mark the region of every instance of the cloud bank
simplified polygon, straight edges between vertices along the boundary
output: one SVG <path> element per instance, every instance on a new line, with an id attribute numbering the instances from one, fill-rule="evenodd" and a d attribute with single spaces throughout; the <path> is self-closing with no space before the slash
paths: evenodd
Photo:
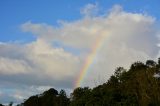
<path id="1" fill-rule="evenodd" d="M 129 67 L 130 64 L 135 61 L 144 61 L 147 59 L 154 59 L 158 55 L 159 49 L 157 45 L 158 43 L 158 31 L 155 25 L 156 21 L 154 17 L 144 14 L 138 13 L 125 12 L 121 6 L 116 5 L 108 12 L 104 14 L 98 14 L 98 8 L 97 4 L 90 4 L 85 6 L 80 12 L 85 16 L 81 19 L 77 20 L 73 22 L 61 21 L 58 27 L 50 25 L 43 23 L 33 23 L 29 21 L 21 25 L 21 29 L 25 32 L 29 32 L 33 34 L 36 38 L 36 40 L 23 44 L 19 43 L 0 43 L 0 80 L 4 85 L 0 85 L 0 89 L 7 88 L 9 84 L 11 89 L 16 89 L 11 93 L 13 98 L 14 98 L 18 101 L 27 96 L 21 91 L 26 88 L 26 92 L 33 86 L 37 88 L 41 87 L 45 88 L 45 86 L 68 89 L 72 89 L 75 81 L 79 74 L 86 58 L 91 53 L 89 52 L 99 37 L 105 36 L 103 44 L 99 49 L 95 58 L 90 68 L 85 76 L 83 81 L 82 86 L 88 86 L 92 87 L 98 84 L 104 83 L 114 72 L 114 69 L 119 66 Z M 0 92 L 0 97 L 9 97 L 8 95 L 6 96 Z M 20 93 L 16 93 L 18 89 Z"/>

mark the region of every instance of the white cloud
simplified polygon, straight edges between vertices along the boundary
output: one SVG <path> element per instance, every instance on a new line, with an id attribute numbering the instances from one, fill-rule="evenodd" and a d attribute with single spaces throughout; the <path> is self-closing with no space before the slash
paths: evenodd
<path id="1" fill-rule="evenodd" d="M 72 77 L 74 77 L 77 67 L 78 62 L 79 64 L 79 58 L 75 56 L 70 53 L 64 51 L 63 48 L 53 48 L 50 44 L 45 41 L 41 39 L 37 39 L 37 40 L 28 44 L 21 46 L 23 47 L 15 50 L 14 49 L 14 48 L 9 47 L 11 45 L 3 45 L 2 49 L 3 48 L 9 48 L 11 49 L 9 51 L 13 52 L 15 54 L 20 54 L 18 55 L 13 55 L 12 57 L 12 53 L 6 55 L 6 52 L 8 52 L 8 49 L 5 53 L 5 49 L 0 53 L 2 55 L 0 58 L 0 73 L 6 75 L 26 74 L 27 75 L 34 75 L 38 77 L 45 77 L 57 80 L 60 80 Z M 19 52 L 22 51 L 23 49 L 23 52 Z"/>
<path id="2" fill-rule="evenodd" d="M 157 75 L 156 72 L 153 76 L 153 77 L 158 78 L 160 78 L 159 72 Z"/>
<path id="3" fill-rule="evenodd" d="M 38 37 L 42 37 L 48 42 L 56 40 L 67 46 L 77 48 L 84 50 L 81 55 L 82 59 L 81 61 L 83 62 L 85 61 L 85 57 L 84 53 L 89 51 L 97 40 L 102 36 L 106 36 L 104 40 L 103 45 L 100 49 L 97 55 L 96 59 L 97 61 L 92 68 L 92 71 L 89 71 L 95 75 L 91 78 L 88 74 L 87 79 L 92 82 L 100 76 L 108 78 L 113 72 L 116 66 L 124 66 L 128 67 L 131 63 L 138 60 L 143 61 L 150 58 L 154 58 L 157 55 L 158 49 L 157 45 L 158 41 L 156 37 L 157 33 L 154 24 L 155 18 L 145 14 L 138 13 L 134 13 L 124 12 L 122 6 L 116 5 L 111 9 L 109 13 L 101 16 L 95 16 L 85 17 L 93 12 L 97 12 L 98 8 L 97 9 L 97 4 L 88 4 L 81 12 L 85 14 L 84 18 L 73 22 L 62 22 L 60 27 L 54 28 L 53 26 L 41 24 L 35 24 L 30 22 L 23 25 L 22 26 L 23 29 L 34 33 L 38 33 Z M 76 69 L 81 70 L 79 69 L 80 66 Z"/>
<path id="4" fill-rule="evenodd" d="M 3 74 L 19 74 L 24 73 L 22 74 L 27 73 L 27 70 L 31 70 L 29 66 L 24 62 L 26 61 L 20 60 L 12 59 L 1 57 L 0 60 L 0 73 Z"/>
<path id="5" fill-rule="evenodd" d="M 25 44 L 6 44 L 0 43 L 0 74 L 4 74 L 0 77 L 3 81 L 5 81 L 22 84 L 30 86 L 36 85 L 37 86 L 48 86 L 61 87 L 71 89 L 74 81 L 79 74 L 87 55 L 89 55 L 89 52 L 93 47 L 99 38 L 104 37 L 102 44 L 98 49 L 97 54 L 95 58 L 93 63 L 88 71 L 89 74 L 85 76 L 82 86 L 86 85 L 93 86 L 95 85 L 95 81 L 98 83 L 102 83 L 106 81 L 113 72 L 116 67 L 121 66 L 129 67 L 132 62 L 139 61 L 144 61 L 147 59 L 153 59 L 157 56 L 159 49 L 157 45 L 159 40 L 156 37 L 158 33 L 155 24 L 156 20 L 151 16 L 139 13 L 132 13 L 124 11 L 121 6 L 117 5 L 112 8 L 109 13 L 104 14 L 99 16 L 93 15 L 98 12 L 97 4 L 88 4 L 81 12 L 85 15 L 83 18 L 73 22 L 68 22 L 62 21 L 59 27 L 57 27 L 43 23 L 36 24 L 31 22 L 27 22 L 21 25 L 23 31 L 33 33 L 33 35 L 36 35 L 36 40 L 32 42 Z M 79 55 L 73 53 L 75 49 L 79 51 Z M 74 49 L 70 51 L 66 51 L 65 47 Z M 56 42 L 60 43 L 60 46 L 55 46 L 54 43 Z M 18 95 L 15 95 L 15 97 L 22 98 Z"/>
<path id="6" fill-rule="evenodd" d="M 86 17 L 94 16 L 97 15 L 98 11 L 99 11 L 98 4 L 99 3 L 94 3 L 96 4 L 88 4 L 83 8 L 82 8 L 80 12 L 82 13 L 80 14 L 82 14 Z"/>
<path id="7" fill-rule="evenodd" d="M 76 70 L 75 69 L 76 66 L 79 61 L 79 59 L 75 56 L 74 56 L 70 53 L 64 51 L 63 48 L 53 48 L 50 44 L 45 41 L 41 39 L 37 39 L 37 41 L 27 45 L 27 47 L 30 52 L 28 55 L 28 59 L 32 61 L 39 69 L 45 72 L 42 72 L 48 76 L 53 77 L 57 79 L 62 79 L 66 77 L 66 76 L 69 77 L 74 75 Z"/>

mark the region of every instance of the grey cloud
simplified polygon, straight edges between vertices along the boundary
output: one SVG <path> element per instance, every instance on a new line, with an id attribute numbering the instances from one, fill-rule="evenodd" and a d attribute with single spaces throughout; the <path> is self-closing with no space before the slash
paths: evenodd
<path id="1" fill-rule="evenodd" d="M 144 61 L 147 59 L 154 59 L 158 55 L 159 49 L 157 45 L 159 41 L 157 40 L 158 31 L 155 25 L 156 21 L 155 18 L 145 14 L 125 12 L 121 6 L 117 5 L 111 9 L 110 12 L 99 16 L 92 16 L 88 17 L 84 16 L 83 18 L 73 22 L 61 22 L 60 26 L 57 27 L 43 23 L 36 24 L 31 22 L 27 22 L 21 25 L 23 31 L 31 33 L 36 36 L 36 40 L 25 44 L 0 44 L 0 62 L 7 65 L 11 67 L 13 63 L 16 68 L 14 72 L 6 71 L 12 68 L 4 67 L 3 70 L 0 67 L 0 78 L 1 82 L 5 82 L 3 87 L 5 87 L 5 83 L 8 82 L 20 86 L 15 88 L 19 89 L 23 85 L 30 87 L 34 85 L 37 87 L 40 86 L 53 86 L 59 88 L 65 88 L 72 89 L 74 81 L 79 75 L 82 66 L 88 55 L 90 55 L 90 51 L 98 40 L 103 36 L 104 38 L 101 46 L 98 48 L 96 56 L 94 57 L 94 61 L 88 71 L 89 74 L 85 76 L 81 85 L 83 86 L 88 85 L 92 87 L 95 86 L 95 80 L 99 84 L 105 82 L 114 71 L 115 68 L 119 66 L 123 66 L 128 68 L 131 63 L 135 61 Z M 84 10 L 86 15 L 91 11 L 96 9 L 98 7 L 94 5 L 88 5 Z M 76 55 L 69 51 L 67 51 L 62 47 L 75 48 L 80 51 L 79 55 Z M 64 46 L 60 47 L 54 46 L 54 41 L 60 42 Z M 21 70 L 23 68 L 24 72 Z"/>

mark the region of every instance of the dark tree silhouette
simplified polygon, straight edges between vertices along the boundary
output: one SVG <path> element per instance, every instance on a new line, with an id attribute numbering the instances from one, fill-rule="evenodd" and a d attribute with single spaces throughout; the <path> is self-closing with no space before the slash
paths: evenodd
<path id="1" fill-rule="evenodd" d="M 81 87 L 74 89 L 73 93 L 71 93 L 70 98 L 67 97 L 66 92 L 62 89 L 58 94 L 58 91 L 53 88 L 50 89 L 39 95 L 32 96 L 26 100 L 21 104 L 18 106 L 160 106 L 160 78 L 154 77 L 155 74 L 160 73 L 160 59 L 159 57 L 157 64 L 155 61 L 151 60 L 147 60 L 145 64 L 141 62 L 136 62 L 131 65 L 130 69 L 127 70 L 122 67 L 118 67 L 115 71 L 115 73 L 111 76 L 107 82 L 102 85 L 100 85 L 91 89 L 88 87 L 81 88 L 83 87 Z"/>

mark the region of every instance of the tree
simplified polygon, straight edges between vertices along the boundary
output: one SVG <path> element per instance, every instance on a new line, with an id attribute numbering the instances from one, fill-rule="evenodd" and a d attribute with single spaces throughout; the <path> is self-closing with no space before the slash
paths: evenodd
<path id="1" fill-rule="evenodd" d="M 3 106 L 5 105 L 2 105 L 0 102 L 0 106 Z"/>
<path id="2" fill-rule="evenodd" d="M 59 106 L 69 106 L 70 101 L 68 97 L 67 99 L 67 96 L 65 90 L 61 90 L 59 94 Z"/>
<path id="3" fill-rule="evenodd" d="M 147 60 L 146 63 L 147 66 L 150 67 L 155 67 L 157 65 L 155 61 L 151 60 Z"/>
<path id="4" fill-rule="evenodd" d="M 81 106 L 83 106 L 87 104 L 89 102 L 90 98 L 91 89 L 88 88 L 90 87 L 85 87 L 83 88 L 79 87 L 75 89 L 71 95 L 71 106 L 78 106 L 76 105 Z"/>
<path id="5" fill-rule="evenodd" d="M 62 89 L 58 94 L 58 91 L 53 88 L 50 89 L 39 95 L 32 96 L 23 103 L 22 106 L 33 106 L 160 106 L 160 95 L 159 90 L 160 92 L 160 78 L 155 78 L 154 75 L 159 72 L 160 64 L 160 58 L 159 57 L 158 64 L 152 60 L 147 60 L 145 64 L 141 62 L 136 62 L 131 65 L 130 69 L 126 70 L 122 67 L 118 67 L 115 71 L 115 73 L 111 76 L 107 82 L 92 89 L 88 87 L 83 87 L 85 88 L 79 87 L 75 89 L 74 89 L 73 93 L 71 93 L 70 99 L 67 97 L 66 92 Z"/>
<path id="6" fill-rule="evenodd" d="M 48 89 L 50 90 L 44 92 L 43 95 L 54 95 L 54 96 L 58 95 L 58 91 L 53 88 Z"/>
<path id="7" fill-rule="evenodd" d="M 10 101 L 9 106 L 12 106 L 13 104 L 13 102 L 11 102 Z"/>

